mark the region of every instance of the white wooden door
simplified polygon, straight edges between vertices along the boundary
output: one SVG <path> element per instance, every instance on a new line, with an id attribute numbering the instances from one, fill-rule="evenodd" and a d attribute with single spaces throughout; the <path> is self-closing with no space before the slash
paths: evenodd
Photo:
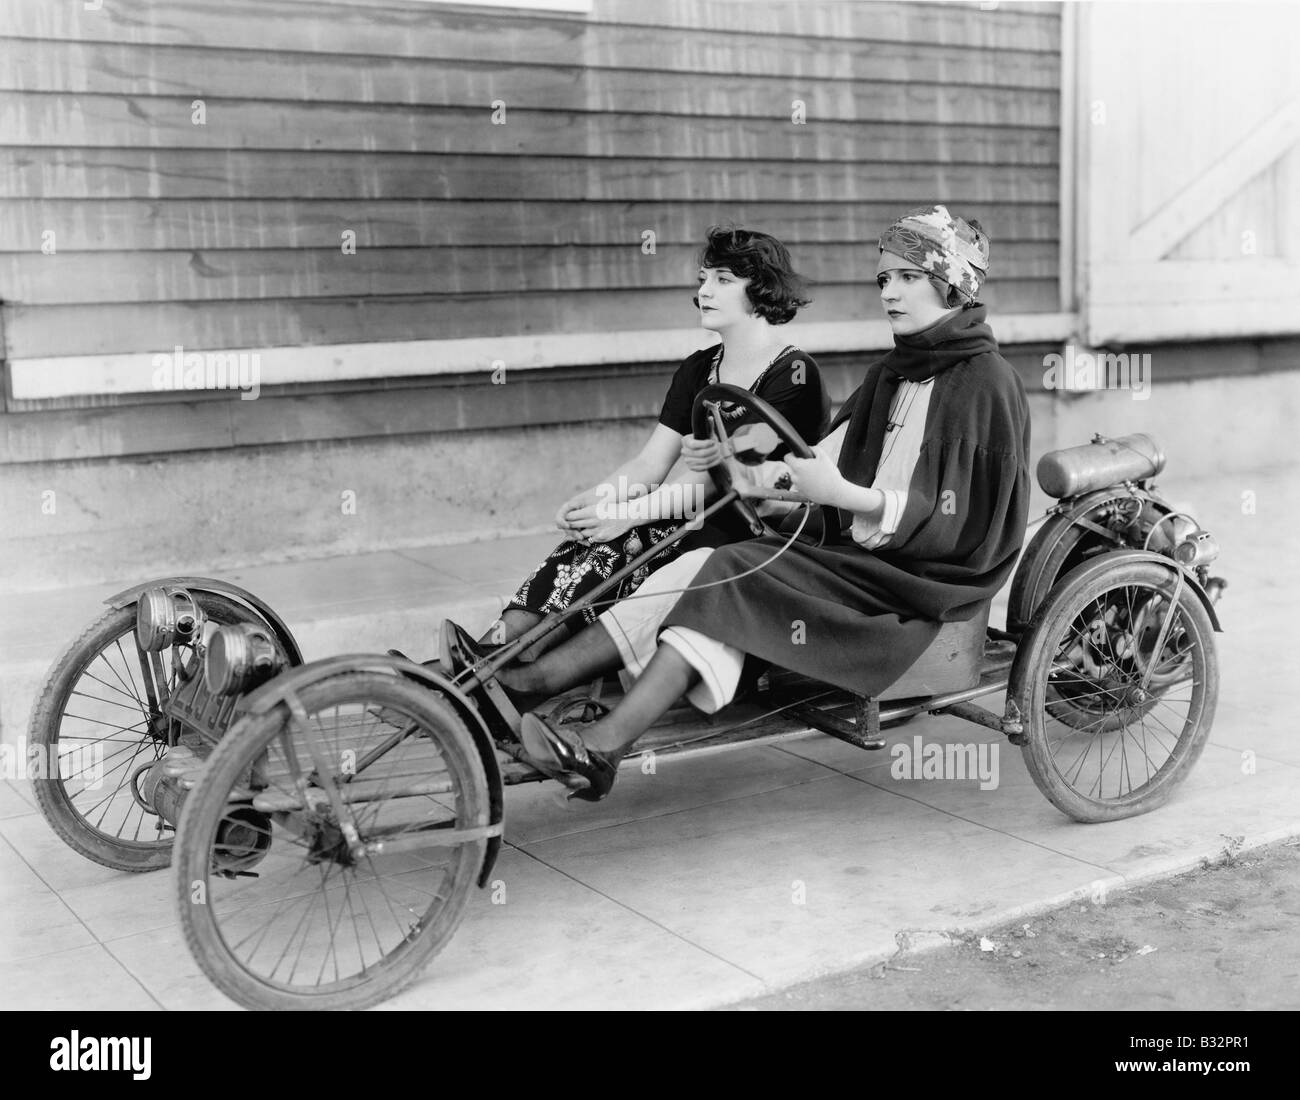
<path id="1" fill-rule="evenodd" d="M 1300 334 L 1300 4 L 1226 3 L 1091 3 L 1078 5 L 1078 146 L 1080 179 L 1079 295 L 1086 340 L 1094 347 L 1139 341 Z"/>

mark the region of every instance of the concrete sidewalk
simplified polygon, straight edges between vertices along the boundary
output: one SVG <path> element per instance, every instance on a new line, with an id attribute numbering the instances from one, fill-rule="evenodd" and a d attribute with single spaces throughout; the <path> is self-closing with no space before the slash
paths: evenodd
<path id="1" fill-rule="evenodd" d="M 1078 826 L 1059 814 L 1034 787 L 1017 751 L 992 731 L 949 718 L 917 719 L 892 738 L 998 745 L 998 787 L 982 791 L 977 781 L 896 780 L 888 750 L 870 755 L 817 733 L 661 758 L 653 776 L 628 768 L 605 804 L 567 803 L 554 783 L 512 788 L 507 796 L 507 842 L 490 888 L 476 895 L 458 935 L 418 983 L 388 1004 L 396 1008 L 694 1008 L 716 1005 L 892 955 L 901 946 L 942 942 L 942 933 L 986 928 L 1076 897 L 1091 897 L 1300 831 L 1300 748 L 1289 698 L 1297 663 L 1290 641 L 1300 601 L 1289 571 L 1299 540 L 1300 481 L 1285 470 L 1194 483 L 1161 482 L 1171 501 L 1186 502 L 1223 545 L 1217 569 L 1230 583 L 1220 607 L 1225 634 L 1218 636 L 1221 686 L 1216 722 L 1202 760 L 1168 806 L 1143 817 L 1101 826 Z M 0 960 L 8 965 L 0 1008 L 231 1008 L 191 962 L 174 915 L 170 872 L 128 876 L 88 863 L 63 845 L 35 811 L 30 788 L 0 784 Z M 423 656 L 438 618 L 447 613 L 478 629 L 552 540 L 543 536 L 265 567 L 221 574 L 268 598 L 300 636 L 307 658 L 397 645 Z M 0 599 L 0 655 L 7 740 L 12 742 L 44 668 L 111 589 L 93 589 Z"/>

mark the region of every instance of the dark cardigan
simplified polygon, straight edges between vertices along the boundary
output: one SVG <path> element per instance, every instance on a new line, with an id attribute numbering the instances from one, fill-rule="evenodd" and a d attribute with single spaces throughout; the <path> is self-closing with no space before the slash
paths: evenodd
<path id="1" fill-rule="evenodd" d="M 759 571 L 738 577 L 776 554 L 785 539 L 767 536 L 715 550 L 691 584 L 701 586 L 735 576 L 736 580 L 684 592 L 663 625 L 684 626 L 730 644 L 755 657 L 862 694 L 878 695 L 916 660 L 938 633 L 940 622 L 971 619 L 1007 580 L 1023 542 L 1030 489 L 1028 473 L 1029 425 L 1027 398 L 1018 377 L 999 353 L 980 306 L 972 308 L 913 338 L 896 338 L 896 350 L 871 366 L 835 422 L 848 424 L 838 466 L 850 481 L 870 486 L 881 454 L 891 400 L 900 378 L 935 377 L 923 440 L 900 524 L 887 547 L 868 552 L 844 537 L 820 548 L 797 543 Z M 830 510 L 828 528 L 846 530 L 851 517 L 838 517 Z"/>

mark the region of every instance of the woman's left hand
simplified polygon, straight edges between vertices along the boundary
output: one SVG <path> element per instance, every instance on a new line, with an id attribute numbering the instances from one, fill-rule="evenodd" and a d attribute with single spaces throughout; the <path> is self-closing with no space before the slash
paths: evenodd
<path id="1" fill-rule="evenodd" d="M 613 508 L 593 505 L 570 512 L 568 518 L 569 525 L 577 531 L 577 539 L 586 544 L 603 543 L 615 540 L 635 526 L 635 521 L 622 516 L 609 515 Z"/>
<path id="2" fill-rule="evenodd" d="M 722 448 L 715 439 L 698 440 L 691 436 L 683 438 L 681 456 L 688 469 L 697 472 L 704 472 L 721 463 L 723 459 Z"/>
<path id="3" fill-rule="evenodd" d="M 814 458 L 802 459 L 788 453 L 783 459 L 791 474 L 793 489 L 818 504 L 835 505 L 845 480 L 834 462 L 820 447 L 814 447 Z"/>

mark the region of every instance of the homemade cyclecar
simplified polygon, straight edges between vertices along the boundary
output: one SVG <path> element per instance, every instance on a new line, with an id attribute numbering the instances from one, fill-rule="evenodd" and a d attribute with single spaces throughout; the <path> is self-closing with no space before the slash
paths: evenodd
<path id="1" fill-rule="evenodd" d="M 376 1004 L 413 979 L 453 936 L 475 885 L 487 884 L 503 838 L 505 786 L 546 778 L 521 760 L 518 715 L 493 676 L 568 616 L 603 597 L 663 547 L 653 547 L 590 596 L 453 677 L 390 655 L 350 654 L 305 664 L 287 625 L 263 600 L 220 580 L 172 576 L 123 591 L 53 666 L 35 709 L 30 738 L 53 760 L 102 760 L 95 777 L 60 767 L 34 785 L 42 813 L 67 844 L 94 861 L 129 872 L 176 865 L 176 897 L 187 940 L 203 971 L 233 1000 L 256 1008 L 345 1008 Z M 1039 484 L 1058 500 L 1024 551 L 1012 584 L 1006 630 L 988 628 L 989 606 L 968 622 L 946 624 L 928 650 L 881 698 L 862 698 L 772 669 L 751 696 L 728 709 L 737 722 L 686 736 L 678 725 L 649 740 L 659 752 L 702 740 L 815 728 L 869 750 L 886 744 L 881 728 L 921 713 L 948 714 L 994 728 L 1020 747 L 1035 783 L 1058 809 L 1079 822 L 1107 821 L 1148 811 L 1164 802 L 1195 763 L 1209 735 L 1218 691 L 1215 603 L 1226 582 L 1208 574 L 1218 547 L 1191 517 L 1170 507 L 1151 485 L 1165 462 L 1154 440 L 1137 435 L 1047 454 L 1038 465 Z M 781 444 L 806 457 L 811 451 L 779 414 L 745 390 L 719 384 L 702 392 L 695 405 L 695 434 L 721 436 L 726 460 L 712 471 L 720 494 L 699 517 L 738 508 L 756 535 L 768 530 L 754 502 L 795 494 L 758 485 L 746 472 Z M 566 698 L 560 710 L 590 713 L 599 701 Z M 744 408 L 727 439 L 721 405 Z M 1000 711 L 974 701 L 1004 695 Z"/>

